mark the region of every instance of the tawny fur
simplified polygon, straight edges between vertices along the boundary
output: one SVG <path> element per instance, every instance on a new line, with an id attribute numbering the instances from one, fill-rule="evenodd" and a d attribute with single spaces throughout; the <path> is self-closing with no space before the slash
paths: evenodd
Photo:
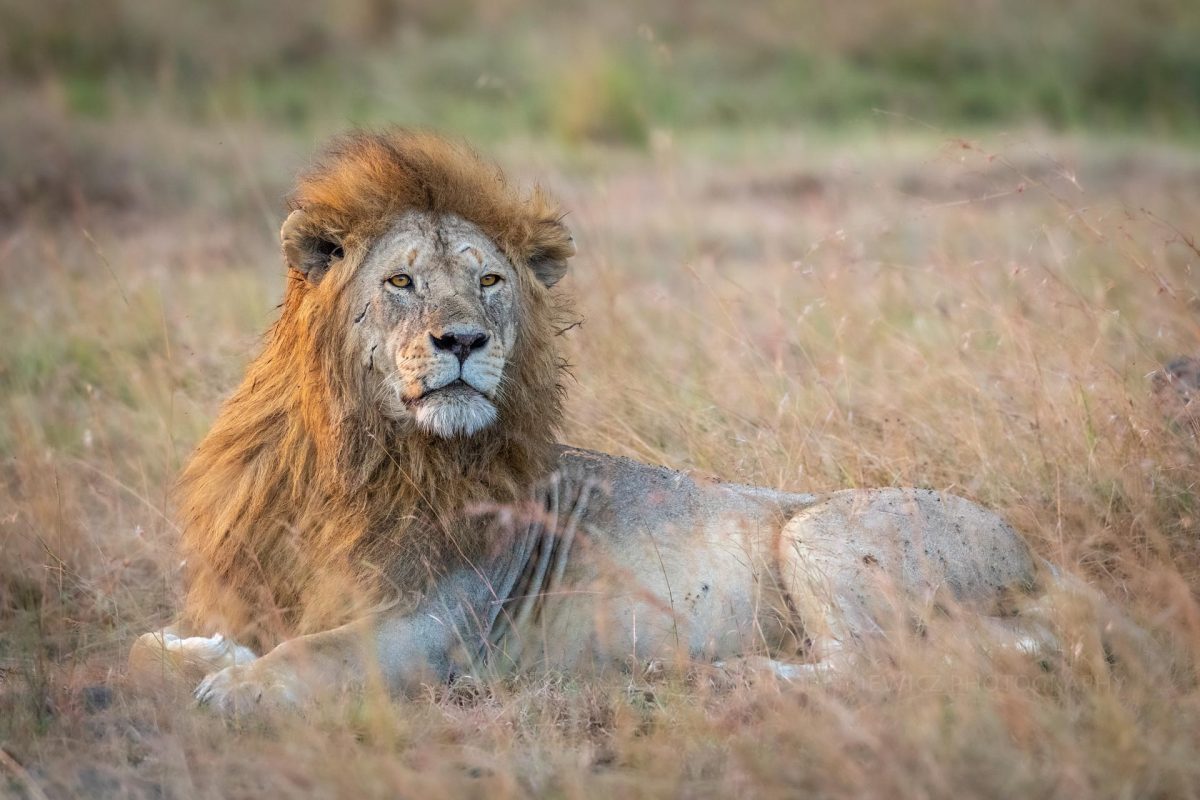
<path id="1" fill-rule="evenodd" d="M 455 214 L 477 225 L 498 244 L 519 272 L 523 314 L 498 406 L 500 422 L 466 440 L 437 439 L 383 417 L 369 395 L 364 368 L 345 343 L 353 315 L 344 291 L 359 260 L 347 258 L 316 284 L 291 269 L 279 318 L 269 332 L 263 352 L 248 366 L 244 381 L 225 405 L 181 477 L 178 494 L 189 580 L 183 620 L 197 633 L 220 631 L 262 650 L 290 637 L 330 628 L 365 608 L 422 589 L 446 568 L 480 556 L 488 547 L 487 526 L 469 514 L 473 508 L 519 500 L 551 468 L 556 430 L 561 416 L 561 361 L 554 347 L 564 305 L 525 268 L 536 259 L 569 257 L 574 247 L 558 220 L 562 214 L 540 189 L 522 196 L 498 170 L 461 145 L 424 133 L 396 129 L 382 134 L 357 133 L 338 139 L 299 181 L 289 204 L 305 211 L 305 235 L 361 249 L 409 209 Z"/>

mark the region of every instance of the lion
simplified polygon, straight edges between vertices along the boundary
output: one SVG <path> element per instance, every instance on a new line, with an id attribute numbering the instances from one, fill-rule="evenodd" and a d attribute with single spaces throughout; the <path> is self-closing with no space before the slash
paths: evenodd
<path id="1" fill-rule="evenodd" d="M 1006 626 L 1013 597 L 1035 595 L 1048 567 L 999 515 L 961 497 L 929 490 L 886 488 L 805 495 L 718 481 L 558 443 L 565 363 L 557 348 L 569 308 L 559 286 L 577 249 L 561 208 L 539 187 L 524 194 L 468 146 L 427 132 L 395 129 L 343 135 L 299 178 L 280 237 L 288 277 L 280 313 L 257 356 L 181 475 L 177 498 L 188 583 L 179 625 L 138 639 L 130 663 L 139 674 L 166 669 L 194 686 L 198 701 L 222 710 L 305 706 L 315 700 L 381 686 L 396 694 L 467 673 L 538 669 L 588 673 L 643 663 L 731 663 L 740 658 L 766 658 L 783 673 L 828 662 L 934 608 L 956 607 Z"/>

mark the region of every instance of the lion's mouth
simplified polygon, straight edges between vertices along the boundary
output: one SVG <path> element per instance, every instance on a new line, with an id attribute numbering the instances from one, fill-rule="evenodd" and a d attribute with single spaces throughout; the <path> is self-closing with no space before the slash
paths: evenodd
<path id="1" fill-rule="evenodd" d="M 428 432 L 441 437 L 470 436 L 492 424 L 498 418 L 498 410 L 491 400 L 482 392 L 461 378 L 440 387 L 425 392 L 417 398 L 406 403 L 418 426 Z"/>
<path id="2" fill-rule="evenodd" d="M 452 398 L 468 398 L 477 396 L 486 398 L 487 395 L 460 377 L 442 386 L 426 390 L 416 397 L 405 400 L 406 404 L 411 406 L 433 397 Z"/>

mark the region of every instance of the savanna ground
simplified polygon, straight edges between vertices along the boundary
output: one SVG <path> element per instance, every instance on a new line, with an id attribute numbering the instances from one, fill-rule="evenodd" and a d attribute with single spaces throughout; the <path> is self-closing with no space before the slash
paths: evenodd
<path id="1" fill-rule="evenodd" d="M 1149 376 L 1171 357 L 1200 350 L 1200 157 L 1195 149 L 1200 69 L 1185 4 L 1069 5 L 1021 25 L 992 4 L 928 3 L 917 18 L 898 2 L 821 18 L 797 48 L 771 6 L 725 18 L 719 4 L 678 4 L 645 18 L 580 6 L 535 28 L 539 4 L 396 6 L 356 2 L 332 24 L 309 4 L 216 25 L 198 3 L 153 13 L 114 3 L 7 9 L 0 152 L 0 792 L 20 796 L 665 796 L 1195 796 L 1200 790 L 1200 504 L 1195 417 L 1170 392 L 1154 396 Z M 138 697 L 120 679 L 131 639 L 170 620 L 179 595 L 171 482 L 269 325 L 285 279 L 276 241 L 287 184 L 321 138 L 352 123 L 430 123 L 468 134 L 521 180 L 544 180 L 567 206 L 581 252 L 566 283 L 583 323 L 566 335 L 572 370 L 565 441 L 671 466 L 801 491 L 907 484 L 952 490 L 1000 510 L 1045 557 L 1092 583 L 1151 633 L 1141 647 L 1105 651 L 1089 614 L 1062 613 L 1060 654 L 1040 660 L 959 642 L 902 641 L 856 671 L 797 685 L 632 672 L 603 682 L 533 675 L 483 687 L 430 687 L 427 696 L 325 711 L 307 720 L 235 727 L 169 698 Z"/>

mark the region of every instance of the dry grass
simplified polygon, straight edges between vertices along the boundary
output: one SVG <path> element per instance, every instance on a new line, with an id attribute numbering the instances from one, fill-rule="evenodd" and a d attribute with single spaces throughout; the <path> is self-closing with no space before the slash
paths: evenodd
<path id="1" fill-rule="evenodd" d="M 168 620 L 178 596 L 169 485 L 268 323 L 284 277 L 275 246 L 278 192 L 305 148 L 251 127 L 223 130 L 221 149 L 164 121 L 156 136 L 174 136 L 170 180 L 195 172 L 184 203 L 157 203 L 135 190 L 114 207 L 89 201 L 88 173 L 64 173 L 66 201 L 8 217 L 0 234 L 0 739 L 0 793 L 256 796 L 662 795 L 1183 796 L 1200 793 L 1200 605 L 1196 432 L 1155 405 L 1146 376 L 1172 355 L 1197 351 L 1200 161 L 1183 152 L 1117 143 L 993 138 L 979 145 L 926 134 L 832 144 L 779 136 L 674 143 L 660 135 L 645 154 L 508 144 L 497 153 L 520 174 L 547 177 L 569 207 L 581 254 L 569 281 L 585 323 L 573 333 L 569 442 L 798 491 L 900 483 L 951 489 L 1002 510 L 1045 556 L 1087 577 L 1151 631 L 1154 647 L 1104 656 L 1087 615 L 1063 620 L 1063 655 L 1043 663 L 963 645 L 906 643 L 855 673 L 797 686 L 638 675 L 601 682 L 535 675 L 480 690 L 431 688 L 428 697 L 330 710 L 307 722 L 235 729 L 175 702 L 134 697 L 119 684 L 122 659 L 133 635 Z"/>

